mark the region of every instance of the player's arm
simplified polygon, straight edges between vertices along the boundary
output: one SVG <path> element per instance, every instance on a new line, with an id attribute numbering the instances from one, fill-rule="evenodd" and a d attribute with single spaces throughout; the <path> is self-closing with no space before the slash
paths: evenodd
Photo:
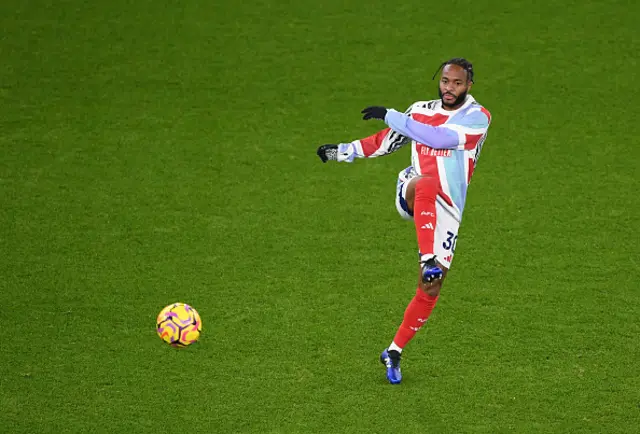
<path id="1" fill-rule="evenodd" d="M 340 162 L 352 162 L 357 158 L 373 158 L 389 154 L 399 149 L 411 141 L 408 137 L 402 135 L 390 128 L 385 129 L 365 138 L 346 143 L 321 145 L 316 152 L 323 162 L 334 160 Z"/>
<path id="2" fill-rule="evenodd" d="M 385 123 L 391 128 L 406 136 L 416 141 L 427 145 L 435 149 L 453 149 L 458 147 L 459 138 L 456 132 L 448 128 L 441 126 L 436 127 L 419 122 L 404 114 L 392 109 L 388 109 L 384 119 Z"/>
<path id="3" fill-rule="evenodd" d="M 445 125 L 437 126 L 428 125 L 415 120 L 406 114 L 374 105 L 363 110 L 365 120 L 374 118 L 384 120 L 390 128 L 416 141 L 427 145 L 435 149 L 469 149 L 474 147 L 479 139 L 486 131 L 490 122 L 490 114 L 485 108 L 479 108 L 458 119 L 454 119 Z"/>

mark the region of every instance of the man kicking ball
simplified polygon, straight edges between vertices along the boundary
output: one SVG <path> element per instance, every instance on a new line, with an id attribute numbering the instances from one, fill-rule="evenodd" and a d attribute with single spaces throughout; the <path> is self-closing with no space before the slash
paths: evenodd
<path id="1" fill-rule="evenodd" d="M 317 154 L 324 161 L 353 162 L 355 158 L 371 158 L 389 154 L 410 143 L 412 147 L 411 165 L 399 172 L 395 199 L 397 210 L 403 218 L 414 221 L 419 251 L 419 275 L 416 293 L 405 310 L 403 319 L 389 347 L 382 352 L 380 359 L 385 366 L 388 382 L 398 385 L 402 379 L 400 363 L 403 350 L 428 319 L 435 306 L 454 254 L 468 187 L 491 121 L 491 114 L 469 94 L 474 81 L 473 65 L 464 58 L 454 58 L 440 64 L 439 99 L 413 103 L 405 113 L 379 106 L 368 107 L 362 111 L 364 120 L 375 119 L 383 120 L 389 127 L 373 135 L 347 143 L 329 144 L 318 147 Z"/>

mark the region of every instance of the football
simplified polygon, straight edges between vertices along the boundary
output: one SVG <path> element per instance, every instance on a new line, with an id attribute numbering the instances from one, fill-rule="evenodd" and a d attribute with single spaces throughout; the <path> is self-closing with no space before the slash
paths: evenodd
<path id="1" fill-rule="evenodd" d="M 187 304 L 183 303 L 174 303 L 165 307 L 159 314 L 156 321 L 157 333 L 163 341 L 175 347 L 182 348 L 190 345 L 198 341 L 202 330 L 202 323 L 199 314 L 194 308 Z"/>

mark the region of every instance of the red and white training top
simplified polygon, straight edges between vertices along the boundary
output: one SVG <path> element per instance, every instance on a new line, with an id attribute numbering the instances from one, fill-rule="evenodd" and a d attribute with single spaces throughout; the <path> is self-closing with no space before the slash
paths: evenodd
<path id="1" fill-rule="evenodd" d="M 442 100 L 420 101 L 412 104 L 403 115 L 392 109 L 388 110 L 385 120 L 389 127 L 371 136 L 339 145 L 338 150 L 338 161 L 352 162 L 356 158 L 372 158 L 392 153 L 411 142 L 412 146 L 411 166 L 416 175 L 426 175 L 439 180 L 440 188 L 439 196 L 443 199 L 449 209 L 459 220 L 463 211 L 468 187 L 479 157 L 491 120 L 491 114 L 469 94 L 464 103 L 459 109 L 453 111 L 443 110 Z"/>

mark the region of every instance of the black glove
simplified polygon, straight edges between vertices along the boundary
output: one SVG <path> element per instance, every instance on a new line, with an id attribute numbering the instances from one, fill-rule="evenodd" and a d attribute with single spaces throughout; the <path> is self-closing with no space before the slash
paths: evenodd
<path id="1" fill-rule="evenodd" d="M 371 106 L 366 108 L 361 111 L 364 115 L 362 120 L 377 119 L 384 120 L 387 113 L 387 108 L 380 106 Z"/>
<path id="2" fill-rule="evenodd" d="M 337 160 L 338 149 L 337 145 L 330 144 L 326 144 L 321 146 L 317 150 L 317 155 L 319 156 L 323 163 L 325 163 L 329 160 Z"/>

